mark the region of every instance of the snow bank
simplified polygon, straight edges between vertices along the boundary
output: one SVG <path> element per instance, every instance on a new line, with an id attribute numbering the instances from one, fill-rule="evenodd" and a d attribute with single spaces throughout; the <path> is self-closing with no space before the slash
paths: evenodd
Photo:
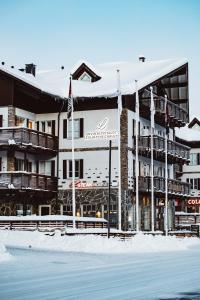
<path id="1" fill-rule="evenodd" d="M 108 239 L 105 237 L 92 235 L 72 236 L 61 236 L 58 230 L 53 237 L 40 232 L 30 232 L 14 231 L 0 230 L 0 239 L 6 246 L 27 248 L 59 251 L 74 252 L 97 253 L 108 253 L 112 254 L 129 253 L 156 252 L 183 251 L 194 247 L 195 248 L 200 247 L 200 240 L 197 238 L 182 238 L 158 236 L 139 234 L 129 240 L 123 241 L 117 238 L 112 238 Z"/>
<path id="2" fill-rule="evenodd" d="M 0 263 L 6 261 L 10 260 L 12 256 L 8 253 L 4 245 L 0 243 Z"/>

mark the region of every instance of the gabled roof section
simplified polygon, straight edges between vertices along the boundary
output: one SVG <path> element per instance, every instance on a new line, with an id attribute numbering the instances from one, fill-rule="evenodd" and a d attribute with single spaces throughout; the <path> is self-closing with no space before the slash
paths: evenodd
<path id="1" fill-rule="evenodd" d="M 71 71 L 72 79 L 75 80 L 79 80 L 81 76 L 85 73 L 89 75 L 91 78 L 91 82 L 95 82 L 101 79 L 101 77 L 98 73 L 94 66 L 89 63 L 90 62 L 85 61 L 81 60 L 83 61 L 80 61 L 73 67 Z"/>
<path id="2" fill-rule="evenodd" d="M 195 117 L 196 118 L 192 118 L 194 119 L 188 124 L 188 128 L 192 128 L 193 126 L 198 125 L 200 128 L 200 120 Z"/>

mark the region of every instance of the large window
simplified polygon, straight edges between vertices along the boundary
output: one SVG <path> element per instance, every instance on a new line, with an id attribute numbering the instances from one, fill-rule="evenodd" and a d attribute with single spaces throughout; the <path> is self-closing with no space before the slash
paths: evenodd
<path id="1" fill-rule="evenodd" d="M 187 178 L 186 180 L 189 184 L 190 182 L 190 187 L 191 189 L 195 189 L 200 190 L 200 178 Z"/>
<path id="2" fill-rule="evenodd" d="M 51 176 L 55 176 L 55 161 L 53 160 L 51 161 L 40 161 L 39 166 L 39 173 L 43 175 Z"/>
<path id="3" fill-rule="evenodd" d="M 190 164 L 191 166 L 200 165 L 200 153 L 190 153 Z"/>
<path id="4" fill-rule="evenodd" d="M 78 118 L 80 119 L 74 119 L 74 138 L 82 138 L 84 135 L 84 119 L 82 118 Z M 63 138 L 66 138 L 71 139 L 72 137 L 72 120 L 63 119 Z"/>

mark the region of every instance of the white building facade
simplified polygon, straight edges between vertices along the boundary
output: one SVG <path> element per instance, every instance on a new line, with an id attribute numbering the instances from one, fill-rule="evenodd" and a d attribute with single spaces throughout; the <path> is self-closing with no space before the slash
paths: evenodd
<path id="1" fill-rule="evenodd" d="M 72 76 L 72 92 L 74 96 L 74 125 L 76 208 L 76 216 L 108 217 L 108 179 L 109 153 L 108 140 L 100 139 L 87 139 L 88 136 L 100 131 L 107 132 L 116 132 L 118 128 L 118 118 L 116 69 L 119 69 L 121 75 L 122 111 L 120 123 L 121 143 L 121 174 L 119 174 L 118 153 L 118 139 L 112 141 L 111 190 L 111 225 L 117 227 L 119 218 L 118 196 L 119 176 L 121 177 L 122 203 L 122 219 L 123 229 L 135 230 L 136 226 L 135 169 L 135 125 L 136 121 L 134 79 L 138 80 L 140 110 L 139 129 L 139 208 L 140 230 L 151 231 L 152 200 L 154 203 L 155 229 L 164 230 L 165 176 L 166 171 L 168 175 L 168 227 L 173 229 L 174 221 L 175 200 L 180 199 L 185 201 L 189 194 L 189 184 L 175 179 L 174 164 L 184 164 L 189 161 L 188 152 L 188 147 L 174 141 L 174 128 L 184 126 L 188 121 L 188 66 L 186 61 L 168 61 L 127 63 L 106 64 L 94 67 L 85 62 L 78 63 L 73 69 Z M 58 77 L 46 76 L 44 72 L 31 79 L 20 73 L 12 74 L 2 67 L 1 76 L 2 80 L 6 77 L 9 84 L 14 86 L 14 96 L 6 94 L 6 86 L 0 93 L 1 136 L 1 188 L 4 194 L 1 200 L 0 208 L 1 214 L 14 214 L 23 213 L 50 214 L 55 213 L 72 215 L 72 144 L 71 119 L 67 119 L 67 91 L 69 83 L 66 79 L 68 75 L 61 69 Z M 155 111 L 155 126 L 153 135 L 154 155 L 154 200 L 151 199 L 150 102 L 150 86 L 153 86 Z M 166 128 L 165 94 L 168 100 L 167 104 L 169 117 L 168 154 L 168 167 L 165 171 L 165 156 L 164 147 Z M 23 181 L 19 182 L 19 173 Z M 8 99 L 3 99 L 5 93 Z"/>

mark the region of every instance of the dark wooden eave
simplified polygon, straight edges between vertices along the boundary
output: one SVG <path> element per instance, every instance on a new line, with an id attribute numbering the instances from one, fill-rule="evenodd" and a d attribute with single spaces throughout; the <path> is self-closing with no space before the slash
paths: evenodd
<path id="1" fill-rule="evenodd" d="M 176 141 L 191 148 L 200 148 L 200 140 L 198 141 L 187 141 L 176 136 L 175 139 Z"/>
<path id="2" fill-rule="evenodd" d="M 188 128 L 192 128 L 193 126 L 197 124 L 200 128 L 200 123 L 199 119 L 196 118 L 196 117 L 194 118 L 193 119 L 188 125 Z"/>

